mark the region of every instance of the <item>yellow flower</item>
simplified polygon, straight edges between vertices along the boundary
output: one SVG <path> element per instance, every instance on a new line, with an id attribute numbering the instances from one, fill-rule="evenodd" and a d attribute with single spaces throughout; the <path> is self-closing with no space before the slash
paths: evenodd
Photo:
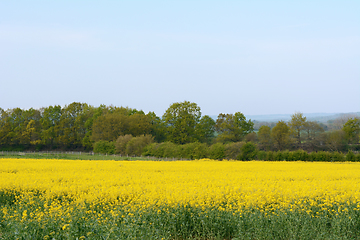
<path id="1" fill-rule="evenodd" d="M 64 226 L 63 224 L 62 230 L 65 230 L 69 225 L 70 224 L 65 224 Z"/>

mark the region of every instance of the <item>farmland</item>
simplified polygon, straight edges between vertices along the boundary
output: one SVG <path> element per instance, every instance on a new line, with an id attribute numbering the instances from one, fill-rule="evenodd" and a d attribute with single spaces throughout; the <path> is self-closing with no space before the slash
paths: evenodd
<path id="1" fill-rule="evenodd" d="M 360 235 L 360 163 L 274 162 L 252 161 L 247 162 L 231 161 L 212 161 L 207 159 L 192 161 L 98 161 L 43 159 L 26 159 L 4 158 L 0 160 L 0 239 L 173 239 L 341 239 L 358 239 Z"/>

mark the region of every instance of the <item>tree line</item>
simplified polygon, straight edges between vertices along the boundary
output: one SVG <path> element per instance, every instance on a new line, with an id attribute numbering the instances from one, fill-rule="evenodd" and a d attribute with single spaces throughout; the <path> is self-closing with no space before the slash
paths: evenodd
<path id="1" fill-rule="evenodd" d="M 146 114 L 141 110 L 124 107 L 108 106 L 102 105 L 95 107 L 84 103 L 74 102 L 63 107 L 58 105 L 35 109 L 31 108 L 27 110 L 17 108 L 5 110 L 0 108 L 0 150 L 79 150 L 127 154 L 157 154 L 154 149 L 161 149 L 157 145 L 170 145 L 174 148 L 182 149 L 186 146 L 196 146 L 200 149 L 205 146 L 215 148 L 221 145 L 225 146 L 240 147 L 249 142 L 254 144 L 257 149 L 265 151 L 304 150 L 308 152 L 315 151 L 337 151 L 344 152 L 350 150 L 359 151 L 360 120 L 357 118 L 349 118 L 340 129 L 326 132 L 323 125 L 313 121 L 307 121 L 305 116 L 301 113 L 295 113 L 289 122 L 280 121 L 272 126 L 262 125 L 256 133 L 254 129 L 254 122 L 248 120 L 240 111 L 233 114 L 225 113 L 220 113 L 216 120 L 207 115 L 202 116 L 200 107 L 195 103 L 186 101 L 171 104 L 161 117 L 152 112 Z M 184 151 L 192 152 L 188 150 L 177 150 L 179 155 Z"/>

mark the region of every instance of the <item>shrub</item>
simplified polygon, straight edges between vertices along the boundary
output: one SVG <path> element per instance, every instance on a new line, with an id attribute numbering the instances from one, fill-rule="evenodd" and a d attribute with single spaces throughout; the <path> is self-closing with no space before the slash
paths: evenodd
<path id="1" fill-rule="evenodd" d="M 267 152 L 265 151 L 258 151 L 257 153 L 257 157 L 260 161 L 261 160 L 265 161 L 267 156 Z"/>
<path id="2" fill-rule="evenodd" d="M 115 154 L 115 147 L 114 142 L 112 142 L 100 140 L 100 141 L 94 143 L 94 147 L 93 151 L 96 153 L 111 154 Z"/>
<path id="3" fill-rule="evenodd" d="M 176 158 L 180 157 L 179 145 L 177 145 L 171 142 L 164 142 L 160 143 L 154 143 L 150 144 L 143 149 L 143 155 L 146 156 L 152 156 L 160 158 L 171 157 Z"/>
<path id="4" fill-rule="evenodd" d="M 274 152 L 272 151 L 268 151 L 267 153 L 266 160 L 269 161 L 274 161 Z"/>
<path id="5" fill-rule="evenodd" d="M 122 155 L 126 155 L 126 147 L 127 143 L 134 137 L 130 134 L 125 135 L 119 136 L 115 143 L 116 153 L 120 153 Z"/>
<path id="6" fill-rule="evenodd" d="M 308 161 L 309 159 L 308 153 L 303 150 L 296 150 L 298 151 L 294 151 L 293 154 L 293 160 L 298 161 Z"/>
<path id="7" fill-rule="evenodd" d="M 345 161 L 345 158 L 343 154 L 339 152 L 335 151 L 337 152 L 333 152 L 332 155 L 332 160 L 336 162 L 341 162 Z"/>
<path id="8" fill-rule="evenodd" d="M 274 152 L 274 160 L 276 161 L 280 161 L 284 160 L 283 153 L 282 151 L 276 151 L 278 152 Z"/>
<path id="9" fill-rule="evenodd" d="M 255 158 L 257 151 L 257 145 L 251 142 L 246 142 L 241 148 L 241 153 L 239 157 L 240 160 L 253 160 Z"/>
<path id="10" fill-rule="evenodd" d="M 317 153 L 315 152 L 311 152 L 309 155 L 309 161 L 316 161 L 316 159 Z"/>
<path id="11" fill-rule="evenodd" d="M 357 161 L 356 160 L 355 154 L 351 151 L 349 151 L 346 155 L 345 157 L 346 161 L 353 162 Z"/>
<path id="12" fill-rule="evenodd" d="M 239 156 L 241 152 L 241 147 L 246 143 L 244 142 L 235 142 L 233 143 L 229 143 L 225 145 L 224 144 L 225 150 L 225 158 L 228 159 L 239 159 Z"/>
<path id="13" fill-rule="evenodd" d="M 144 147 L 154 142 L 154 137 L 151 135 L 143 135 L 135 137 L 134 137 L 129 140 L 126 145 L 126 154 L 130 155 L 141 156 L 143 151 Z"/>
<path id="14" fill-rule="evenodd" d="M 209 157 L 212 159 L 217 159 L 221 160 L 225 158 L 225 148 L 224 144 L 220 143 L 216 143 L 212 145 L 211 145 L 209 149 Z"/>
<path id="15" fill-rule="evenodd" d="M 360 162 L 360 153 L 356 154 L 356 161 L 359 162 Z"/>
<path id="16" fill-rule="evenodd" d="M 328 152 L 320 151 L 316 153 L 315 161 L 328 162 L 330 162 L 332 159 L 332 154 Z"/>
<path id="17" fill-rule="evenodd" d="M 194 143 L 190 143 L 183 145 L 178 146 L 178 147 L 180 151 L 180 157 L 188 159 L 199 159 L 208 157 L 208 148 L 207 144 L 203 143 L 195 142 Z"/>

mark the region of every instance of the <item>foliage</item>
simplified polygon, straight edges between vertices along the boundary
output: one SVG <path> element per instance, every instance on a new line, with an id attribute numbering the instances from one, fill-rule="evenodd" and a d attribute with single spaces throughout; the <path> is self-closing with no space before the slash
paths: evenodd
<path id="1" fill-rule="evenodd" d="M 239 160 L 243 160 L 247 161 L 250 160 L 254 160 L 257 153 L 257 145 L 251 142 L 246 142 L 241 148 L 241 153 L 239 157 Z"/>
<path id="2" fill-rule="evenodd" d="M 178 158 L 180 155 L 180 149 L 179 145 L 177 145 L 171 142 L 164 142 L 160 143 L 153 143 L 145 147 L 143 151 L 143 155 L 146 156 L 152 156 L 160 158 Z"/>
<path id="3" fill-rule="evenodd" d="M 360 133 L 360 119 L 356 118 L 350 118 L 343 126 L 342 130 L 345 132 L 345 136 L 346 140 L 350 143 L 359 143 L 360 137 L 359 139 Z"/>
<path id="4" fill-rule="evenodd" d="M 207 115 L 206 115 L 202 117 L 201 118 L 195 128 L 196 134 L 198 141 L 202 142 L 203 143 L 208 143 L 208 144 L 212 143 L 214 138 L 215 138 L 215 122 L 212 118 Z"/>
<path id="5" fill-rule="evenodd" d="M 271 136 L 275 143 L 277 148 L 280 150 L 282 150 L 285 148 L 289 141 L 290 128 L 288 126 L 284 121 L 279 121 L 276 125 L 271 131 Z"/>
<path id="6" fill-rule="evenodd" d="M 260 127 L 258 133 L 257 133 L 260 146 L 261 149 L 268 150 L 270 149 L 272 144 L 271 135 L 271 130 L 269 126 L 264 125 Z"/>
<path id="7" fill-rule="evenodd" d="M 167 140 L 177 144 L 183 144 L 193 142 L 198 138 L 196 134 L 196 127 L 201 117 L 200 107 L 196 103 L 192 103 L 188 101 L 186 101 L 179 103 L 174 103 L 167 109 L 162 118 L 166 126 L 167 136 Z"/>
<path id="8" fill-rule="evenodd" d="M 235 143 L 231 143 L 225 144 L 225 155 L 226 159 L 239 159 L 240 157 L 241 149 L 245 142 L 233 142 Z"/>
<path id="9" fill-rule="evenodd" d="M 356 157 L 354 153 L 351 151 L 349 151 L 346 155 L 345 157 L 346 161 L 353 162 L 355 162 L 356 161 Z"/>
<path id="10" fill-rule="evenodd" d="M 224 144 L 220 143 L 216 143 L 212 145 L 211 145 L 209 149 L 209 158 L 214 159 L 221 160 L 225 158 L 226 157 L 225 152 L 225 148 Z"/>
<path id="11" fill-rule="evenodd" d="M 252 132 L 253 132 L 253 122 L 250 120 L 246 121 L 246 117 L 240 112 L 236 112 L 235 114 L 219 114 L 217 119 L 216 122 L 215 128 L 216 130 L 219 134 L 218 138 L 219 140 L 218 141 L 226 143 L 227 142 L 238 142 L 243 140 L 244 136 Z"/>
<path id="12" fill-rule="evenodd" d="M 154 142 L 154 137 L 148 134 L 147 135 L 143 135 L 135 137 L 132 137 L 126 144 L 126 153 L 127 155 L 136 156 L 141 156 L 144 148 L 148 145 Z M 117 141 L 118 144 L 118 141 L 120 137 L 119 137 Z"/>
<path id="13" fill-rule="evenodd" d="M 94 152 L 96 153 L 111 154 L 115 154 L 115 147 L 114 142 L 112 142 L 100 140 L 101 141 L 95 142 L 94 147 Z"/>
<path id="14" fill-rule="evenodd" d="M 130 134 L 125 134 L 127 135 L 122 135 L 118 137 L 115 143 L 116 151 L 117 154 L 126 155 L 127 143 L 134 137 Z"/>
<path id="15" fill-rule="evenodd" d="M 305 128 L 306 122 L 306 118 L 302 113 L 298 112 L 298 113 L 293 114 L 289 123 L 290 130 L 295 138 L 298 145 L 299 146 L 301 146 L 301 142 L 302 138 L 301 133 Z"/>
<path id="16" fill-rule="evenodd" d="M 37 110 L 32 108 L 25 110 L 18 108 L 4 110 L 0 108 L 0 150 L 6 151 L 43 151 L 54 150 L 59 151 L 63 150 L 70 151 L 93 151 L 94 143 L 100 141 L 116 142 L 119 136 L 130 135 L 134 137 L 151 134 L 155 142 L 160 143 L 167 141 L 182 145 L 190 143 L 206 143 L 200 148 L 194 150 L 194 156 L 209 156 L 212 143 L 223 143 L 225 148 L 224 154 L 219 154 L 225 158 L 232 158 L 239 155 L 240 150 L 228 143 L 234 143 L 242 141 L 257 143 L 260 150 L 275 151 L 291 150 L 290 155 L 296 150 L 303 150 L 307 152 L 320 151 L 343 152 L 353 151 L 357 153 L 360 149 L 359 137 L 360 133 L 360 120 L 354 115 L 343 116 L 334 126 L 330 127 L 331 131 L 326 131 L 326 126 L 321 123 L 306 120 L 302 113 L 295 113 L 288 124 L 284 122 L 272 123 L 256 122 L 259 132 L 253 132 L 254 124 L 251 120 L 246 120 L 245 116 L 239 112 L 232 114 L 220 114 L 215 122 L 209 115 L 201 116 L 200 107 L 195 103 L 186 101 L 172 104 L 164 115 L 160 119 L 153 111 L 146 114 L 141 110 L 133 109 L 127 107 L 105 106 L 94 107 L 85 103 L 75 102 L 62 107 L 57 105 L 42 108 Z M 179 157 L 186 156 L 193 158 L 190 153 L 185 153 L 191 145 L 183 148 L 178 146 L 169 151 L 170 155 Z M 124 155 L 135 152 L 129 149 L 127 154 L 125 149 L 117 151 Z M 142 151 L 139 147 L 136 154 Z"/>

